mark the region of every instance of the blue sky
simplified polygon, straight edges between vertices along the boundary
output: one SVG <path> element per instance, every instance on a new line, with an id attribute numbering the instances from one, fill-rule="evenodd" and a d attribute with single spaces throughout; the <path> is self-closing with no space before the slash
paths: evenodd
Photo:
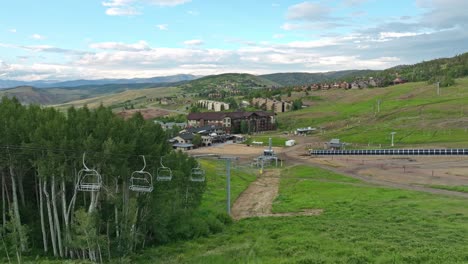
<path id="1" fill-rule="evenodd" d="M 258 74 L 277 72 L 319 72 L 352 69 L 382 69 L 401 64 L 411 64 L 435 58 L 452 56 L 468 51 L 468 31 L 463 29 L 468 25 L 468 1 L 460 0 L 346 0 L 324 1 L 259 0 L 255 1 L 161 0 L 41 0 L 16 0 L 3 2 L 0 11 L 0 79 L 33 80 L 53 80 L 150 77 L 186 73 L 201 75 L 216 74 L 228 72 L 244 72 Z"/>

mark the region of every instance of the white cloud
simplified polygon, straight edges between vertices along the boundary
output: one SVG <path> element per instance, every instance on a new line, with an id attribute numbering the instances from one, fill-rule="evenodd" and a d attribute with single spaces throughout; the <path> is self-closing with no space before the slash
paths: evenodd
<path id="1" fill-rule="evenodd" d="M 204 44 L 204 41 L 199 39 L 192 39 L 194 40 L 190 40 L 184 41 L 184 45 L 191 46 L 199 46 Z"/>
<path id="2" fill-rule="evenodd" d="M 381 32 L 380 34 L 380 38 L 383 39 L 397 38 L 408 37 L 416 36 L 419 35 L 424 34 L 426 33 L 410 32 Z"/>
<path id="3" fill-rule="evenodd" d="M 435 5 L 431 2 L 421 15 L 402 22 L 396 17 L 369 28 L 353 30 L 346 34 L 325 31 L 319 32 L 325 36 L 316 36 L 309 34 L 302 34 L 303 40 L 279 44 L 260 40 L 234 39 L 228 41 L 237 43 L 238 49 L 214 49 L 201 46 L 192 48 L 203 41 L 198 39 L 184 41 L 185 46 L 181 48 L 157 48 L 144 41 L 134 43 L 106 42 L 89 44 L 91 51 L 85 52 L 45 45 L 22 46 L 0 43 L 1 48 L 20 48 L 29 52 L 36 52 L 33 59 L 10 62 L 0 62 L 0 74 L 2 78 L 17 79 L 52 79 L 105 78 L 111 76 L 122 78 L 147 77 L 183 73 L 202 75 L 236 72 L 261 73 L 302 71 L 317 72 L 353 69 L 382 69 L 402 64 L 411 64 L 438 57 L 447 57 L 465 52 L 468 41 L 468 32 L 461 26 L 467 23 L 458 15 L 462 12 L 449 12 L 447 7 L 442 10 L 435 10 Z M 283 27 L 285 30 L 317 28 L 335 22 L 324 16 L 321 21 L 314 21 L 304 18 L 284 21 Z M 430 24 L 426 19 L 435 12 L 437 20 L 449 25 L 448 21 L 454 22 L 451 27 L 441 29 Z M 126 7 L 129 0 L 115 1 L 107 7 Z M 168 30 L 167 23 L 156 27 L 161 30 Z M 61 64 L 54 63 L 61 54 L 64 58 Z M 41 64 L 34 64 L 39 56 L 44 57 Z M 282 34 L 272 36 L 280 38 Z M 437 4 L 439 0 L 432 0 Z"/>
<path id="4" fill-rule="evenodd" d="M 31 34 L 31 38 L 38 40 L 44 40 L 46 37 L 42 35 L 36 33 L 32 35 Z"/>
<path id="5" fill-rule="evenodd" d="M 106 9 L 105 14 L 113 16 L 129 16 L 138 15 L 142 13 L 137 10 L 143 5 L 154 5 L 163 7 L 164 6 L 175 6 L 187 3 L 192 0 L 109 0 L 101 3 Z"/>
<path id="6" fill-rule="evenodd" d="M 162 31 L 166 31 L 170 28 L 168 28 L 168 24 L 160 24 L 155 26 L 157 27 L 157 28 Z"/>
<path id="7" fill-rule="evenodd" d="M 12 28 L 12 29 L 7 30 L 11 33 L 17 33 L 17 29 Z"/>
<path id="8" fill-rule="evenodd" d="M 110 7 L 112 8 L 108 8 L 105 13 L 110 16 L 130 16 L 139 15 L 140 13 L 135 8 L 131 7 Z"/>
<path id="9" fill-rule="evenodd" d="M 148 43 L 142 40 L 138 42 L 133 44 L 127 44 L 120 42 L 108 42 L 94 43 L 89 45 L 90 48 L 95 49 L 107 50 L 128 51 L 142 51 L 149 50 L 151 49 Z"/>
<path id="10" fill-rule="evenodd" d="M 331 9 L 327 6 L 317 3 L 307 2 L 303 2 L 289 7 L 286 15 L 287 19 L 294 20 L 302 20 L 315 21 L 323 19 L 329 16 Z"/>
<path id="11" fill-rule="evenodd" d="M 133 0 L 111 0 L 107 2 L 102 2 L 102 5 L 108 7 L 113 7 L 126 6 L 135 1 Z"/>
<path id="12" fill-rule="evenodd" d="M 369 0 L 343 0 L 343 4 L 346 6 L 358 6 L 368 1 Z"/>

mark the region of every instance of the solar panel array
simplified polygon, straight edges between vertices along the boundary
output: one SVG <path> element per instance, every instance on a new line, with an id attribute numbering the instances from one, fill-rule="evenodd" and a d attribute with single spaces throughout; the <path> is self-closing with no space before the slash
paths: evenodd
<path id="1" fill-rule="evenodd" d="M 385 149 L 369 150 L 363 149 L 361 150 L 310 150 L 310 154 L 319 156 L 323 155 L 327 156 L 336 155 L 406 155 L 415 155 L 428 156 L 439 155 L 437 156 L 444 155 L 450 156 L 457 155 L 468 155 L 468 149 Z"/>

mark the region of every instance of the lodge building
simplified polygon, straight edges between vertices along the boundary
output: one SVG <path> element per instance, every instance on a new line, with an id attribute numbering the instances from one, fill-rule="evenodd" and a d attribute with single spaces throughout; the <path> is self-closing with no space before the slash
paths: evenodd
<path id="1" fill-rule="evenodd" d="M 275 120 L 275 113 L 262 111 L 257 111 L 253 112 L 213 112 L 191 113 L 188 116 L 188 125 L 191 127 L 197 127 L 209 125 L 223 126 L 227 133 L 237 133 L 241 132 L 241 127 L 242 121 L 245 121 L 248 132 L 259 132 L 272 130 L 276 129 Z"/>

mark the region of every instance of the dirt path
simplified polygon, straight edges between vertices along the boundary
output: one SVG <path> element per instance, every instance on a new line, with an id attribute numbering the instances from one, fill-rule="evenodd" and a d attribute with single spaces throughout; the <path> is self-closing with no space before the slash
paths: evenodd
<path id="1" fill-rule="evenodd" d="M 279 217 L 305 215 L 319 215 L 324 210 L 318 209 L 312 209 L 301 212 L 293 213 L 272 213 L 272 204 L 278 193 L 280 178 L 280 169 L 271 169 L 266 171 L 263 175 L 257 178 L 239 197 L 235 202 L 232 209 L 232 217 L 236 220 L 252 217 Z"/>

